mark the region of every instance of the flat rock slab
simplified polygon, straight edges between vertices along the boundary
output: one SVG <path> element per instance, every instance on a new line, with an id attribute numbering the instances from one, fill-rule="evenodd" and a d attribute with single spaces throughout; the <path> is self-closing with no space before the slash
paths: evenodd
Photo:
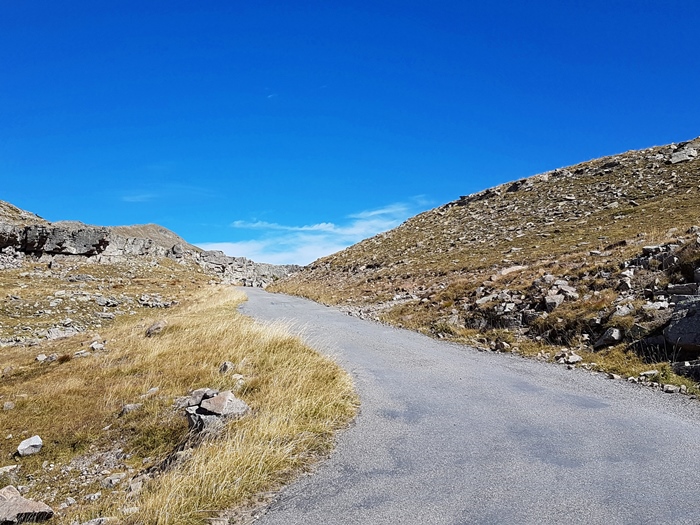
<path id="1" fill-rule="evenodd" d="M 18 523 L 37 522 L 45 521 L 53 517 L 54 511 L 47 505 L 41 502 L 37 502 L 24 498 L 15 487 L 10 485 L 0 490 L 0 525 L 9 525 Z"/>
<path id="2" fill-rule="evenodd" d="M 241 417 L 250 411 L 250 407 L 245 402 L 238 398 L 230 391 L 224 391 L 211 398 L 205 399 L 201 402 L 200 407 L 212 413 L 223 417 L 232 418 L 236 418 Z"/>

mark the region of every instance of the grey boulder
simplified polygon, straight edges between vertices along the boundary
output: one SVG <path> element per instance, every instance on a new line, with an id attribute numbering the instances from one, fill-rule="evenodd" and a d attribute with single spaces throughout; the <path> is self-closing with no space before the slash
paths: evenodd
<path id="1" fill-rule="evenodd" d="M 41 502 L 37 502 L 24 498 L 14 486 L 9 485 L 0 490 L 0 524 L 7 525 L 30 522 L 39 522 L 51 519 L 55 512 L 47 505 Z"/>
<path id="2" fill-rule="evenodd" d="M 669 324 L 664 330 L 663 334 L 668 345 L 679 350 L 683 350 L 687 357 L 700 355 L 700 296 L 685 296 L 682 300 L 677 303 Z"/>

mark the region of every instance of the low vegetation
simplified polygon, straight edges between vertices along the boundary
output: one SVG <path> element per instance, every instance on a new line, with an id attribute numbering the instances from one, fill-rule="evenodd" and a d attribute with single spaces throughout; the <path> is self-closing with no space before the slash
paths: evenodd
<path id="1" fill-rule="evenodd" d="M 244 295 L 233 288 L 203 284 L 204 277 L 182 275 L 178 285 L 159 290 L 177 294 L 178 303 L 167 309 L 141 308 L 113 320 L 71 337 L 41 342 L 37 346 L 17 345 L 4 347 L 0 353 L 0 401 L 7 409 L 0 412 L 0 454 L 4 464 L 18 463 L 19 469 L 3 475 L 2 483 L 23 487 L 27 497 L 45 502 L 60 512 L 54 523 L 83 522 L 95 517 L 116 516 L 125 523 L 194 524 L 255 501 L 258 495 L 275 488 L 309 467 L 331 449 L 334 431 L 347 425 L 355 413 L 357 402 L 349 376 L 328 358 L 321 356 L 280 325 L 259 325 L 236 311 Z M 220 433 L 196 441 L 189 432 L 183 410 L 174 407 L 175 399 L 201 386 L 233 391 L 251 407 L 252 413 L 228 424 Z M 37 434 L 45 441 L 40 454 L 11 458 L 20 441 Z M 166 329 L 153 337 L 144 337 L 145 330 L 156 320 L 166 320 Z M 226 360 L 235 364 L 234 373 L 219 373 L 219 366 Z M 34 358 L 39 354 L 59 356 L 56 360 L 39 362 Z M 173 282 L 169 272 L 164 282 Z"/>

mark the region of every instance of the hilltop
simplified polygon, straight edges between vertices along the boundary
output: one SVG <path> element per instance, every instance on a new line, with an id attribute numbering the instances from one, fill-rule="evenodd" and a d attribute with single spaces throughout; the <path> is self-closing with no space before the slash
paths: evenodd
<path id="1" fill-rule="evenodd" d="M 491 349 L 533 353 L 545 358 L 576 350 L 589 361 L 608 361 L 612 369 L 629 370 L 632 349 L 647 362 L 695 359 L 700 353 L 700 338 L 668 328 L 673 314 L 679 317 L 694 307 L 697 290 L 695 268 L 700 265 L 700 161 L 700 139 L 609 156 L 525 178 L 466 196 L 415 216 L 398 227 L 319 260 L 274 286 L 273 290 L 300 295 L 328 304 L 337 305 L 354 314 Z"/>

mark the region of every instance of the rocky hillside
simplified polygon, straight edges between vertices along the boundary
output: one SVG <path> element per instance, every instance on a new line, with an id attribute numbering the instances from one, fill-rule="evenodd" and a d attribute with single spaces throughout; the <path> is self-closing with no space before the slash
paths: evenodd
<path id="1" fill-rule="evenodd" d="M 92 226 L 73 221 L 48 222 L 38 216 L 20 209 L 0 200 L 0 268 L 13 267 L 23 256 L 28 255 L 47 264 L 58 258 L 74 256 L 88 258 L 91 262 L 104 263 L 126 263 L 133 257 L 167 257 L 185 264 L 194 263 L 224 282 L 238 285 L 265 287 L 271 282 L 297 270 L 295 265 L 274 265 L 254 262 L 242 257 L 229 257 L 219 251 L 204 251 L 188 243 L 171 231 L 155 224 L 112 227 Z"/>
<path id="2" fill-rule="evenodd" d="M 173 232 L 156 225 L 117 227 L 98 227 L 70 221 L 52 223 L 0 200 L 0 290 L 6 290 L 0 297 L 0 346 L 34 345 L 44 341 L 95 330 L 123 316 L 132 315 L 142 308 L 165 308 L 178 303 L 185 290 L 207 284 L 219 283 L 263 287 L 295 270 L 296 266 L 279 266 L 254 262 L 242 257 L 229 257 L 218 251 L 204 251 L 187 243 Z"/>
<path id="3" fill-rule="evenodd" d="M 697 294 L 700 260 L 700 137 L 692 141 L 619 154 L 536 175 L 458 199 L 410 219 L 397 228 L 361 242 L 337 254 L 320 259 L 273 288 L 341 306 L 353 313 L 440 336 L 476 342 L 495 348 L 524 348 L 534 343 L 542 355 L 549 344 L 591 351 L 621 345 L 635 349 L 647 358 L 692 359 L 700 355 L 700 336 L 680 320 L 691 316 L 700 300 Z"/>

